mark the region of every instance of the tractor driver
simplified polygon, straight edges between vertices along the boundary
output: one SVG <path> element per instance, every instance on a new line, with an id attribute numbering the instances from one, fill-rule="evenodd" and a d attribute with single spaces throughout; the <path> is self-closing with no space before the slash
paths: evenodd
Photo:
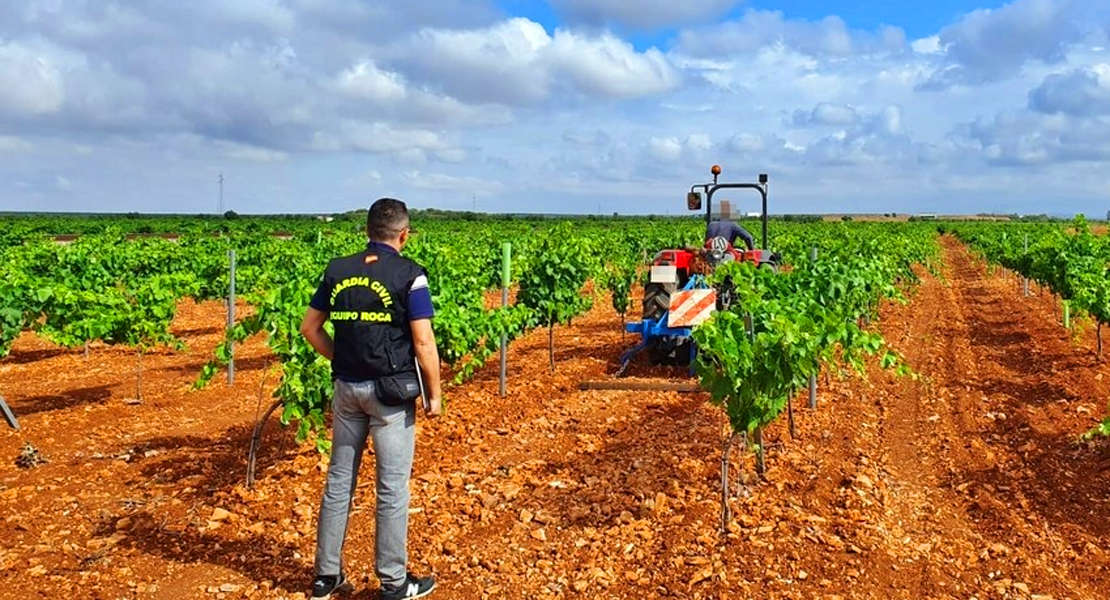
<path id="1" fill-rule="evenodd" d="M 734 222 L 731 204 L 729 200 L 722 200 L 720 204 L 719 220 L 712 221 L 708 224 L 705 237 L 707 241 L 716 237 L 722 237 L 728 240 L 729 244 L 734 247 L 738 237 L 743 240 L 748 250 L 754 250 L 754 238 L 746 229 Z"/>

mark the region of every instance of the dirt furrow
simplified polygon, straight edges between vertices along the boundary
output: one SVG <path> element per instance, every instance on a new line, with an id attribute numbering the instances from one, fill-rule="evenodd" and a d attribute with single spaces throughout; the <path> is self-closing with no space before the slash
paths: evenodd
<path id="1" fill-rule="evenodd" d="M 437 574 L 442 598 L 1032 598 L 1105 598 L 1109 595 L 1110 444 L 1076 442 L 1103 412 L 1110 389 L 1107 364 L 1094 360 L 1089 330 L 1063 331 L 1047 295 L 1023 298 L 1013 280 L 993 274 L 956 242 L 946 237 L 940 277 L 926 275 L 907 305 L 884 305 L 878 327 L 922 377 L 911 381 L 872 368 L 868 381 L 823 374 L 817 411 L 797 407 L 795 438 L 782 418 L 767 430 L 768 472 L 756 478 L 751 456 L 735 452 L 732 466 L 743 484 L 731 500 L 734 518 L 725 537 L 718 533 L 719 465 L 724 419 L 703 394 L 578 391 L 578 381 L 611 377 L 619 354 L 633 344 L 603 297 L 589 314 L 555 331 L 557 372 L 548 370 L 546 331 L 533 332 L 512 344 L 508 397 L 499 397 L 496 360 L 449 393 L 448 415 L 437 421 L 420 420 L 410 546 L 413 569 Z M 234 388 L 217 383 L 204 392 L 184 391 L 219 335 L 223 314 L 212 306 L 185 306 L 178 327 L 194 349 L 185 354 L 161 353 L 150 358 L 150 396 L 141 406 L 128 403 L 134 366 L 126 352 L 96 348 L 90 361 L 26 335 L 0 369 L 0 386 L 23 415 L 24 431 L 0 434 L 0 451 L 13 457 L 26 439 L 54 461 L 28 471 L 0 464 L 0 537 L 0 581 L 5 587 L 80 598 L 296 599 L 309 586 L 316 506 L 325 468 L 312 446 L 295 444 L 290 430 L 268 429 L 255 489 L 242 486 L 246 448 L 259 397 L 275 385 L 265 348 L 252 344 Z M 358 600 L 374 598 L 371 457 L 365 463 L 345 555 Z M 688 373 L 636 363 L 630 374 L 682 380 Z"/>
<path id="2" fill-rule="evenodd" d="M 931 538 L 949 546 L 954 556 L 950 576 L 970 589 L 1017 595 L 1037 593 L 1080 598 L 1105 597 L 1107 567 L 1101 546 L 1106 519 L 1096 516 L 1077 526 L 1033 508 L 1037 498 L 1053 498 L 1054 514 L 1089 510 L 1099 505 L 1107 493 L 1096 489 L 1097 476 L 1084 480 L 1075 471 L 1090 471 L 1099 461 L 1076 443 L 1075 419 L 1038 434 L 1030 419 L 1048 425 L 1057 413 L 1091 410 L 1094 388 L 1081 395 L 1070 393 L 1059 372 L 1072 366 L 1070 375 L 1099 384 L 1098 368 L 1079 359 L 1084 351 L 1062 339 L 1052 322 L 1021 298 L 1005 280 L 987 274 L 985 266 L 956 241 L 944 237 L 945 266 L 941 278 L 926 278 L 910 306 L 894 312 L 893 322 L 885 327 L 888 337 L 902 337 L 901 349 L 922 376 L 918 382 L 897 384 L 883 411 L 884 451 L 892 477 L 890 501 L 893 530 L 904 526 L 909 544 L 927 544 Z M 943 570 L 944 560 L 934 560 L 928 571 Z M 891 328 L 905 326 L 909 335 L 898 335 Z M 1068 492 L 1082 486 L 1085 498 Z"/>

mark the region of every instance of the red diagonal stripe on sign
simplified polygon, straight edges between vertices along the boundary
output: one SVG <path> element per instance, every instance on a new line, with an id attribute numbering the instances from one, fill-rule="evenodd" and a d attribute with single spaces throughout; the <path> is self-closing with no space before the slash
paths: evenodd
<path id="1" fill-rule="evenodd" d="M 692 301 L 694 295 L 689 292 L 678 292 L 672 299 L 669 309 L 672 314 L 680 313 L 686 304 Z"/>
<path id="2" fill-rule="evenodd" d="M 715 304 L 715 295 L 712 290 L 698 290 L 694 291 L 681 292 L 675 296 L 671 311 L 671 315 L 668 321 L 668 325 L 681 327 L 690 326 Z"/>
<path id="3" fill-rule="evenodd" d="M 695 316 L 698 315 L 709 307 L 714 304 L 716 299 L 714 294 L 707 294 L 688 311 L 686 312 Z"/>

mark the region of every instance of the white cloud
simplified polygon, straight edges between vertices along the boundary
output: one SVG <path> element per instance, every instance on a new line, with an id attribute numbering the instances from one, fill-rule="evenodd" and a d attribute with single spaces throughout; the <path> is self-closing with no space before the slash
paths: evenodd
<path id="1" fill-rule="evenodd" d="M 838 129 L 840 138 L 848 137 L 848 132 L 856 132 L 863 135 L 886 136 L 895 136 L 902 133 L 902 109 L 897 106 L 887 106 L 874 113 L 862 113 L 853 107 L 828 103 L 820 103 L 811 111 L 797 111 L 793 114 L 792 123 L 797 126 L 808 127 L 812 126 L 833 127 Z"/>
<path id="2" fill-rule="evenodd" d="M 363 60 L 345 70 L 340 74 L 336 83 L 337 87 L 340 91 L 360 99 L 364 99 L 383 104 L 393 103 L 403 101 L 407 96 L 406 84 L 403 78 L 396 72 L 384 71 L 378 68 L 372 61 Z"/>
<path id="3" fill-rule="evenodd" d="M 346 189 L 372 193 L 380 188 L 384 178 L 381 172 L 376 169 L 369 169 L 364 171 L 358 172 L 344 179 L 343 186 Z"/>
<path id="4" fill-rule="evenodd" d="M 488 26 L 502 17 L 502 11 L 492 3 L 481 0 L 416 0 L 390 1 L 344 0 L 287 0 L 287 4 L 293 6 L 297 12 L 297 26 L 324 33 L 318 40 L 325 45 L 336 40 L 339 48 L 348 48 L 352 40 L 364 41 L 370 46 L 386 45 L 408 37 L 413 33 L 425 28 L 450 28 L 469 29 Z"/>
<path id="5" fill-rule="evenodd" d="M 118 3 L 90 3 L 77 0 L 23 1 L 10 2 L 12 12 L 6 15 L 0 14 L 11 22 L 22 21 L 31 27 L 40 28 L 63 40 L 87 44 L 122 36 L 131 37 L 159 27 L 147 15 L 143 14 L 141 6 L 130 6 Z"/>
<path id="6" fill-rule="evenodd" d="M 793 124 L 799 126 L 817 125 L 826 126 L 848 126 L 856 124 L 859 120 L 859 116 L 853 107 L 846 105 L 840 105 L 826 102 L 822 102 L 808 112 L 799 110 L 794 112 L 792 120 Z"/>
<path id="7" fill-rule="evenodd" d="M 1110 115 L 1110 64 L 1101 63 L 1088 67 L 1074 70 L 1066 74 L 1055 74 L 1047 77 L 1041 85 L 1029 93 L 1029 105 L 1033 110 L 1050 114 L 1065 114 L 1075 116 L 1087 116 Z"/>
<path id="8" fill-rule="evenodd" d="M 347 121 L 335 133 L 318 133 L 313 142 L 313 148 L 320 151 L 356 151 L 377 154 L 386 154 L 393 153 L 411 160 L 419 156 L 422 163 L 425 151 L 447 151 L 453 148 L 441 135 L 433 131 L 418 129 L 398 129 L 387 123 L 380 122 L 372 123 L 356 121 Z"/>
<path id="9" fill-rule="evenodd" d="M 269 149 L 233 143 L 222 142 L 217 144 L 223 148 L 225 156 L 232 159 L 256 162 L 280 162 L 287 161 L 289 157 L 288 153 Z"/>
<path id="10" fill-rule="evenodd" d="M 421 148 L 405 148 L 393 150 L 393 159 L 397 164 L 413 167 L 425 166 L 429 161 L 428 152 Z"/>
<path id="11" fill-rule="evenodd" d="M 958 138 L 968 141 L 987 162 L 1004 166 L 1027 165 L 1041 165 L 1076 162 L 1101 162 L 1110 160 L 1110 124 L 1100 119 L 1079 118 L 1062 114 L 1048 115 L 1015 109 L 959 126 L 956 131 Z"/>
<path id="12" fill-rule="evenodd" d="M 684 146 L 677 138 L 671 137 L 666 138 L 653 138 L 649 141 L 646 149 L 650 157 L 655 160 L 665 162 L 681 160 Z"/>
<path id="13" fill-rule="evenodd" d="M 641 29 L 651 29 L 684 25 L 720 16 L 743 1 L 741 0 L 687 0 L 683 1 L 665 0 L 553 0 L 552 4 L 571 21 L 593 25 L 603 25 L 614 23 Z"/>
<path id="14" fill-rule="evenodd" d="M 468 155 L 467 151 L 463 148 L 454 147 L 435 151 L 434 153 L 434 157 L 441 162 L 455 164 L 463 164 L 467 161 Z"/>
<path id="15" fill-rule="evenodd" d="M 216 19 L 230 23 L 254 26 L 260 25 L 275 31 L 286 32 L 293 28 L 297 21 L 296 14 L 280 0 L 237 0 L 230 2 L 223 0 L 203 0 L 201 4 L 205 12 Z"/>
<path id="16" fill-rule="evenodd" d="M 590 130 L 575 129 L 563 132 L 563 140 L 568 143 L 576 146 L 595 147 L 608 145 L 612 141 L 610 136 L 602 129 L 594 129 Z"/>
<path id="17" fill-rule="evenodd" d="M 415 189 L 443 192 L 449 192 L 461 196 L 480 193 L 485 194 L 492 194 L 499 193 L 504 190 L 504 185 L 499 181 L 493 181 L 471 176 L 457 176 L 440 173 L 426 173 L 419 171 L 410 171 L 402 174 L 402 179 Z"/>
<path id="18" fill-rule="evenodd" d="M 916 159 L 916 151 L 908 138 L 879 131 L 869 131 L 865 129 L 845 129 L 830 134 L 809 144 L 803 152 L 806 162 L 824 166 L 867 165 L 880 165 L 896 171 L 906 168 Z"/>
<path id="19" fill-rule="evenodd" d="M 637 53 L 630 44 L 609 34 L 587 35 L 571 31 L 558 30 L 550 37 L 543 26 L 525 18 L 513 18 L 484 29 L 472 30 L 427 29 L 399 51 L 397 62 L 409 65 L 426 79 L 437 83 L 445 92 L 466 102 L 525 105 L 547 100 L 562 89 L 591 96 L 606 98 L 623 98 L 655 94 L 676 87 L 679 82 L 677 71 L 657 49 Z"/>
<path id="20" fill-rule="evenodd" d="M 426 124 L 444 123 L 458 125 L 474 125 L 504 123 L 510 120 L 509 112 L 504 107 L 492 105 L 466 105 L 453 98 L 439 95 L 412 86 L 403 75 L 397 72 L 380 68 L 372 60 L 364 59 L 342 71 L 335 79 L 332 86 L 340 96 L 351 101 L 343 107 L 343 112 L 377 118 L 388 117 L 406 122 Z"/>
<path id="21" fill-rule="evenodd" d="M 550 62 L 556 75 L 563 74 L 574 83 L 579 90 L 591 95 L 610 98 L 622 98 L 656 94 L 677 87 L 680 77 L 660 51 L 654 48 L 638 54 L 629 43 L 609 35 L 593 38 L 589 38 L 570 32 L 558 31 L 551 45 Z"/>
<path id="22" fill-rule="evenodd" d="M 551 80 L 548 72 L 539 65 L 541 52 L 552 42 L 542 26 L 527 19 L 517 18 L 480 30 L 457 30 L 425 29 L 402 51 L 420 70 L 452 94 L 465 100 L 514 104 L 525 103 L 541 99 L 550 93 Z"/>
<path id="23" fill-rule="evenodd" d="M 15 136 L 0 135 L 0 152 L 13 152 L 25 150 L 32 148 L 31 144 L 22 138 Z"/>
<path id="24" fill-rule="evenodd" d="M 304 78 L 304 68 L 295 49 L 287 39 L 263 44 L 242 38 L 222 47 L 190 50 L 186 55 L 184 63 L 178 66 L 179 76 L 170 81 L 159 81 L 160 100 L 171 104 L 187 118 L 200 127 L 222 127 L 232 119 L 250 122 L 265 120 L 274 125 L 307 125 L 312 119 L 311 96 L 313 81 Z"/>
<path id="25" fill-rule="evenodd" d="M 914 53 L 925 55 L 937 55 L 942 54 L 944 49 L 941 44 L 939 36 L 934 35 L 913 41 L 910 45 Z"/>
<path id="26" fill-rule="evenodd" d="M 55 181 L 55 187 L 59 190 L 65 192 L 71 191 L 73 188 L 72 182 L 68 178 L 60 176 L 56 176 Z"/>
<path id="27" fill-rule="evenodd" d="M 57 112 L 61 107 L 65 98 L 64 86 L 61 73 L 50 58 L 31 49 L 15 43 L 0 43 L 0 115 L 7 114 L 17 117 L 24 116 L 34 116 Z"/>
<path id="28" fill-rule="evenodd" d="M 651 137 L 642 146 L 642 157 L 634 162 L 636 171 L 646 176 L 667 172 L 677 173 L 690 166 L 710 164 L 715 158 L 717 144 L 709 134 L 695 133 L 683 136 Z"/>
<path id="29" fill-rule="evenodd" d="M 9 0 L 0 4 L 0 180 L 27 182 L 27 189 L 8 186 L 4 206 L 163 211 L 214 196 L 210 178 L 198 184 L 195 174 L 235 169 L 235 210 L 322 210 L 347 202 L 359 207 L 383 186 L 432 207 L 455 197 L 465 209 L 477 193 L 482 210 L 535 210 L 538 202 L 555 202 L 560 210 L 682 213 L 681 192 L 719 162 L 731 181 L 748 181 L 767 171 L 774 181 L 773 210 L 864 208 L 867 195 L 878 206 L 960 196 L 958 211 L 1036 187 L 1085 202 L 1105 197 L 1110 114 L 1110 5 L 1082 0 L 1019 0 L 996 10 L 974 12 L 911 41 L 897 26 L 860 31 L 835 14 L 816 21 L 796 20 L 776 12 L 750 10 L 724 22 L 716 11 L 739 2 L 696 0 L 686 3 L 620 0 L 564 0 L 553 27 L 520 16 L 516 5 L 482 0 L 333 0 L 165 1 Z M 656 49 L 621 32 L 662 25 Z M 81 193 L 60 193 L 58 173 L 74 183 Z M 304 198 L 329 198 L 330 207 L 302 205 Z M 157 202 L 134 190 L 163 190 Z M 668 33 L 678 23 L 692 28 Z"/>
<path id="30" fill-rule="evenodd" d="M 878 135 L 893 136 L 901 134 L 903 129 L 902 124 L 902 109 L 897 106 L 887 106 L 874 116 L 869 125 L 870 131 Z"/>
<path id="31" fill-rule="evenodd" d="M 146 138 L 168 134 L 195 134 L 214 140 L 287 154 L 316 148 L 317 135 L 342 137 L 336 129 L 348 121 L 387 121 L 395 127 L 491 125 L 508 122 L 511 117 L 503 107 L 468 104 L 407 84 L 404 74 L 381 66 L 372 55 L 382 50 L 362 44 L 357 37 L 382 25 L 376 18 L 393 23 L 392 37 L 410 34 L 422 25 L 408 13 L 433 12 L 423 23 L 439 23 L 441 18 L 463 23 L 493 14 L 468 0 L 412 0 L 401 7 L 387 3 L 373 6 L 347 0 L 329 1 L 325 7 L 316 0 L 253 0 L 230 4 L 215 0 L 184 4 L 140 0 L 124 5 L 67 0 L 40 2 L 20 0 L 0 6 L 0 128 L 18 132 L 32 127 L 25 117 L 34 117 L 35 131 L 63 131 L 88 135 L 125 135 Z M 339 27 L 372 20 L 372 27 L 343 36 L 330 35 L 324 27 Z M 471 17 L 454 18 L 468 11 Z"/>
<path id="32" fill-rule="evenodd" d="M 709 135 L 705 134 L 692 134 L 686 139 L 685 144 L 686 147 L 696 152 L 703 152 L 711 150 L 713 148 L 713 144 Z"/>
<path id="33" fill-rule="evenodd" d="M 766 141 L 764 137 L 748 133 L 737 133 L 728 142 L 727 147 L 730 151 L 738 153 L 744 153 L 757 152 L 763 150 L 766 146 Z"/>
<path id="34" fill-rule="evenodd" d="M 900 53 L 907 47 L 904 31 L 894 27 L 885 27 L 874 33 L 851 31 L 843 20 L 834 15 L 815 22 L 788 20 L 782 12 L 748 10 L 740 19 L 681 31 L 678 40 L 677 51 L 683 55 L 699 58 L 725 58 L 756 53 L 765 48 L 781 47 L 811 56 L 835 56 L 840 57 L 871 53 Z"/>
<path id="35" fill-rule="evenodd" d="M 940 70 L 929 85 L 936 87 L 958 84 L 977 84 L 996 80 L 1016 72 L 1029 60 L 1053 63 L 1063 60 L 1069 45 L 1082 39 L 1087 30 L 1080 18 L 1082 3 L 1071 0 L 1016 0 L 997 9 L 980 9 L 967 14 L 958 22 L 942 30 L 938 36 L 938 41 L 949 64 Z"/>

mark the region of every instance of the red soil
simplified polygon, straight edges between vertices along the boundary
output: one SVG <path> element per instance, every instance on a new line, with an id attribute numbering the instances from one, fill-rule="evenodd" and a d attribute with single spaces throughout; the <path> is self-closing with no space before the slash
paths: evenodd
<path id="1" fill-rule="evenodd" d="M 816 412 L 796 401 L 797 438 L 791 440 L 784 417 L 767 432 L 768 470 L 764 480 L 753 476 L 750 456 L 733 459 L 744 483 L 732 504 L 734 521 L 727 536 L 719 535 L 719 466 L 725 419 L 701 394 L 578 391 L 577 381 L 611 377 L 621 351 L 633 344 L 605 299 L 570 327 L 556 327 L 557 372 L 548 372 L 546 331 L 533 332 L 511 346 L 508 397 L 499 398 L 496 358 L 472 381 L 448 391 L 448 415 L 437 421 L 420 420 L 409 555 L 415 572 L 436 574 L 441 585 L 434 598 L 1110 598 L 1110 443 L 1076 441 L 1105 411 L 1110 390 L 1110 364 L 1095 359 L 1092 328 L 1062 329 L 1052 297 L 1042 293 L 1024 299 L 1017 279 L 988 269 L 948 238 L 938 276 L 926 276 L 907 304 L 884 306 L 878 327 L 921 375 L 916 381 L 872 369 L 867 380 L 822 376 Z M 218 381 L 199 393 L 187 389 L 221 336 L 222 306 L 186 302 L 174 328 L 190 344 L 186 352 L 158 351 L 143 358 L 142 402 L 135 405 L 135 356 L 127 350 L 94 346 L 89 359 L 26 334 L 0 364 L 0 391 L 20 417 L 23 431 L 0 430 L 0 586 L 21 597 L 120 598 L 298 598 L 310 585 L 315 515 L 325 469 L 314 449 L 293 443 L 291 431 L 268 426 L 255 489 L 245 489 L 246 455 L 253 422 L 277 380 L 261 339 L 241 349 L 235 386 Z M 372 561 L 373 513 L 372 464 L 366 464 L 345 553 L 355 598 L 376 598 Z M 51 462 L 24 471 L 14 464 L 26 441 Z M 685 373 L 636 363 L 631 375 L 683 377 Z"/>

